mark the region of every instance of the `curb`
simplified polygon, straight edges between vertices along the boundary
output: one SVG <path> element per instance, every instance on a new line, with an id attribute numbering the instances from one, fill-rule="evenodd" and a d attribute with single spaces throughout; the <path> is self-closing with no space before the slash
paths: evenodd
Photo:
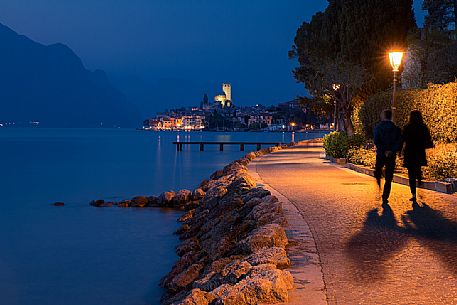
<path id="1" fill-rule="evenodd" d="M 438 181 L 423 181 L 423 184 L 419 188 L 430 190 L 443 193 L 451 194 L 457 191 L 457 184 L 455 180 L 451 183 Z M 346 163 L 346 167 L 357 172 L 368 175 L 374 177 L 374 169 L 365 166 L 357 165 L 350 163 Z M 409 181 L 408 177 L 403 176 L 396 174 L 394 174 L 393 182 L 400 184 L 407 185 L 409 186 Z"/>

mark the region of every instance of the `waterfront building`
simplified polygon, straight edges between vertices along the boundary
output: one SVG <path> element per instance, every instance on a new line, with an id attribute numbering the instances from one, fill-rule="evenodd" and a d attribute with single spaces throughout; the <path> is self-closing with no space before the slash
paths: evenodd
<path id="1" fill-rule="evenodd" d="M 233 107 L 232 99 L 231 84 L 227 83 L 223 83 L 222 86 L 223 94 L 216 95 L 214 98 L 215 105 L 218 107 L 223 108 L 229 108 Z"/>

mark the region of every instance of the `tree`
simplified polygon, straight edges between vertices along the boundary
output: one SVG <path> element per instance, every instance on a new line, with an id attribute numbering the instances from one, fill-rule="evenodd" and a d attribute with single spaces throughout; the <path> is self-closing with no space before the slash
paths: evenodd
<path id="1" fill-rule="evenodd" d="M 298 59 L 299 66 L 294 71 L 294 75 L 297 80 L 303 83 L 312 96 L 321 98 L 326 95 L 333 97 L 337 104 L 339 114 L 338 119 L 340 127 L 349 134 L 353 134 L 353 126 L 351 116 L 353 108 L 352 101 L 354 96 L 384 89 L 391 83 L 391 72 L 384 58 L 387 51 L 391 46 L 406 47 L 407 32 L 416 27 L 412 7 L 412 0 L 374 0 L 370 1 L 362 0 L 329 0 L 329 4 L 326 10 L 313 15 L 311 22 L 304 22 L 297 31 L 293 46 L 289 55 Z"/>
<path id="2" fill-rule="evenodd" d="M 425 18 L 425 22 L 424 27 L 428 32 L 433 31 L 444 33 L 450 33 L 453 23 L 454 27 L 454 31 L 456 29 L 457 19 L 457 0 L 424 0 L 423 2 L 422 9 L 428 12 Z"/>
<path id="3" fill-rule="evenodd" d="M 424 0 L 422 8 L 428 12 L 425 18 L 424 29 L 411 35 L 405 64 L 402 76 L 402 88 L 414 88 L 425 87 L 429 83 L 446 83 L 454 81 L 457 76 L 457 48 L 456 33 L 453 34 L 452 28 L 455 28 L 456 18 L 457 0 Z"/>

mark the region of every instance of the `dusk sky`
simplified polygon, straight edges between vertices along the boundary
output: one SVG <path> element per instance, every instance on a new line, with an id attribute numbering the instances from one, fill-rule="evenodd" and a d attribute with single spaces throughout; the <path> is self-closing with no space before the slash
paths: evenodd
<path id="1" fill-rule="evenodd" d="M 219 92 L 221 82 L 232 82 L 234 103 L 238 105 L 250 105 L 258 103 L 267 105 L 290 100 L 306 93 L 302 85 L 295 82 L 291 72 L 296 63 L 286 56 L 293 42 L 296 30 L 303 21 L 308 20 L 317 11 L 325 9 L 327 1 L 281 0 L 233 0 L 229 1 L 207 0 L 5 0 L 0 1 L 0 22 L 40 43 L 49 44 L 61 42 L 73 49 L 89 69 L 101 69 L 106 71 L 115 85 L 120 89 L 147 115 L 175 106 L 198 105 L 205 92 L 211 97 Z M 415 1 L 416 14 L 422 1 Z M 422 24 L 422 17 L 417 17 L 418 24 Z"/>

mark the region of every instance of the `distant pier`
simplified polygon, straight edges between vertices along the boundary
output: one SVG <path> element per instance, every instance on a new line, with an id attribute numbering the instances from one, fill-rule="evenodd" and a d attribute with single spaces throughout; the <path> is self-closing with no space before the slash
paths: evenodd
<path id="1" fill-rule="evenodd" d="M 186 145 L 198 145 L 200 149 L 200 151 L 204 151 L 205 144 L 206 145 L 219 145 L 219 151 L 223 151 L 224 150 L 224 146 L 229 145 L 239 145 L 240 149 L 240 151 L 244 151 L 246 145 L 255 145 L 257 151 L 261 150 L 262 146 L 280 146 L 284 143 L 280 142 L 174 142 L 172 143 L 176 145 L 177 151 L 183 151 L 183 146 Z"/>

